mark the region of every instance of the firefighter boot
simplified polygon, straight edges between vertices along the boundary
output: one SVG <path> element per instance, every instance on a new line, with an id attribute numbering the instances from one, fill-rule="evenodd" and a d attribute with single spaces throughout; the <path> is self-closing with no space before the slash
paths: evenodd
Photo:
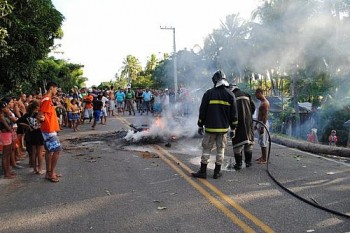
<path id="1" fill-rule="evenodd" d="M 192 173 L 192 176 L 196 178 L 201 178 L 205 179 L 207 178 L 207 174 L 206 170 L 207 168 L 207 164 L 201 163 L 201 165 L 200 170 L 196 173 Z"/>
<path id="2" fill-rule="evenodd" d="M 247 168 L 251 166 L 252 166 L 252 151 L 245 151 L 245 163 Z"/>
<path id="3" fill-rule="evenodd" d="M 234 155 L 236 163 L 234 166 L 235 171 L 236 170 L 240 170 L 242 167 L 242 155 L 240 154 L 236 154 Z"/>
<path id="4" fill-rule="evenodd" d="M 215 164 L 215 166 L 213 178 L 216 179 L 217 179 L 222 176 L 222 173 L 220 172 L 221 170 L 221 165 Z"/>

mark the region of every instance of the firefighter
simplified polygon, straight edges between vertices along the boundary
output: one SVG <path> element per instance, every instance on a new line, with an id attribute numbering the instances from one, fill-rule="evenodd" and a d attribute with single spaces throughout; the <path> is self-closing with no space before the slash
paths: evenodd
<path id="1" fill-rule="evenodd" d="M 245 159 L 245 163 L 246 167 L 250 167 L 252 164 L 252 151 L 254 142 L 253 119 L 253 115 L 255 111 L 255 105 L 250 95 L 245 92 L 241 91 L 237 86 L 234 84 L 229 86 L 231 90 L 234 94 L 236 98 L 238 114 L 238 119 L 237 132 L 239 132 L 232 140 L 233 150 L 235 161 L 235 165 L 229 163 L 228 169 L 232 169 L 239 170 L 242 168 L 242 151 L 244 150 Z"/>
<path id="2" fill-rule="evenodd" d="M 201 165 L 200 170 L 196 173 L 192 173 L 192 176 L 198 178 L 206 178 L 207 174 L 206 170 L 212 148 L 216 145 L 216 160 L 213 178 L 216 179 L 222 176 L 221 167 L 224 157 L 224 153 L 227 142 L 227 133 L 230 126 L 230 137 L 233 138 L 235 134 L 236 125 L 238 124 L 236 101 L 235 97 L 229 89 L 229 83 L 227 82 L 225 74 L 220 70 L 215 72 L 212 78 L 214 85 L 214 87 L 206 91 L 202 99 L 199 111 L 198 127 L 198 133 L 204 136 L 202 142 L 202 148 Z"/>

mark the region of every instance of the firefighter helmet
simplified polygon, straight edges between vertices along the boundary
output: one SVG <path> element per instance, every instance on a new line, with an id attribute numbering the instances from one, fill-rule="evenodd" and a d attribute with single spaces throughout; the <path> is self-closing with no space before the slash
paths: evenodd
<path id="1" fill-rule="evenodd" d="M 226 76 L 223 71 L 219 70 L 215 72 L 212 78 L 212 80 L 214 84 L 214 85 L 219 81 L 223 79 L 226 79 Z"/>

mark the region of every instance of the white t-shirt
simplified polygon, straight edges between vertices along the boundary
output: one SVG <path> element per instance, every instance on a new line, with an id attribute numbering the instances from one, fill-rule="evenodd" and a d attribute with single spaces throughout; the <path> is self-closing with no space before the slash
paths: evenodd
<path id="1" fill-rule="evenodd" d="M 103 96 L 102 99 L 103 105 L 102 109 L 105 110 L 107 110 L 107 104 L 109 100 L 107 97 Z"/>

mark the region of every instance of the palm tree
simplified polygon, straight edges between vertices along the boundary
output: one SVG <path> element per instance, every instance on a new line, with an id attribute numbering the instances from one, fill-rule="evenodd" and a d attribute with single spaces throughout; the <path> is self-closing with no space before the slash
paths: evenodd
<path id="1" fill-rule="evenodd" d="M 135 56 L 129 55 L 124 59 L 123 64 L 123 65 L 121 73 L 121 78 L 128 80 L 129 81 L 127 82 L 131 84 L 132 82 L 137 80 L 138 76 L 138 75 L 142 70 L 142 66 L 141 66 L 139 61 Z"/>
<path id="2" fill-rule="evenodd" d="M 205 39 L 203 51 L 204 51 L 205 59 L 212 62 L 216 69 L 222 69 L 230 77 L 236 77 L 243 78 L 244 74 L 244 71 L 248 61 L 250 52 L 250 44 L 248 39 L 250 31 L 249 23 L 244 20 L 237 14 L 227 15 L 225 22 L 221 22 L 220 29 L 215 30 Z"/>

